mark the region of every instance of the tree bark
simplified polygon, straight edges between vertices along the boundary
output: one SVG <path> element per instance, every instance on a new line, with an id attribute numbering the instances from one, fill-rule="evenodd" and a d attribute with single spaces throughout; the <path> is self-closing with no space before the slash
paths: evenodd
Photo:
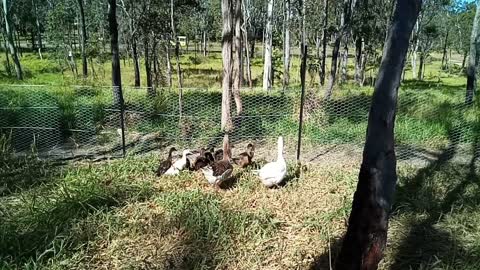
<path id="1" fill-rule="evenodd" d="M 476 11 L 474 19 L 470 41 L 470 49 L 468 61 L 467 74 L 467 82 L 465 103 L 468 105 L 472 104 L 473 102 L 476 90 L 476 72 L 478 64 L 478 53 L 477 49 L 479 45 L 480 41 L 480 33 L 479 29 L 480 19 L 480 0 L 476 0 Z"/>
<path id="2" fill-rule="evenodd" d="M 114 105 L 120 106 L 123 102 L 122 84 L 121 80 L 120 61 L 119 51 L 118 36 L 118 26 L 116 16 L 116 0 L 109 0 L 109 9 L 108 16 L 110 33 L 112 61 L 112 81 L 114 101 Z"/>
<path id="3" fill-rule="evenodd" d="M 146 75 L 147 89 L 147 93 L 149 97 L 151 97 L 155 96 L 155 89 L 153 89 L 152 79 L 151 64 L 151 58 L 149 44 L 149 35 L 145 33 L 143 41 L 144 45 L 144 55 L 145 69 Z"/>
<path id="4" fill-rule="evenodd" d="M 363 63 L 362 63 L 364 56 L 363 58 L 364 51 L 363 53 L 364 42 L 361 36 L 356 36 L 355 41 L 355 82 L 359 85 L 361 85 L 363 80 L 363 73 L 362 75 L 363 67 Z"/>
<path id="5" fill-rule="evenodd" d="M 466 60 L 468 56 L 468 51 L 466 51 L 465 53 L 464 51 L 463 57 L 461 69 L 463 70 L 464 69 L 466 64 Z"/>
<path id="6" fill-rule="evenodd" d="M 449 30 L 448 28 L 445 37 L 443 49 L 442 63 L 441 66 L 444 70 L 448 68 L 448 44 Z"/>
<path id="7" fill-rule="evenodd" d="M 17 49 L 15 45 L 12 31 L 10 27 L 11 23 L 10 5 L 8 0 L 3 0 L 4 21 L 5 27 L 5 31 L 7 42 L 11 56 L 12 56 L 15 68 L 17 80 L 23 80 L 23 73 L 20 61 L 17 53 Z"/>
<path id="8" fill-rule="evenodd" d="M 170 53 L 170 42 L 171 41 L 167 40 L 165 45 L 165 49 L 167 66 L 167 78 L 168 86 L 171 87 L 173 86 L 172 77 L 172 67 Z"/>
<path id="9" fill-rule="evenodd" d="M 273 10 L 274 0 L 268 0 L 267 9 L 267 21 L 265 30 L 264 53 L 264 59 L 263 82 L 263 90 L 270 90 L 272 87 L 272 46 L 273 38 L 272 34 L 273 18 Z"/>
<path id="10" fill-rule="evenodd" d="M 341 80 L 341 84 L 344 84 L 347 80 L 348 74 L 348 38 L 349 37 L 345 36 L 343 52 L 342 53 L 342 67 Z"/>
<path id="11" fill-rule="evenodd" d="M 43 59 L 42 51 L 43 45 L 41 31 L 41 27 L 38 13 L 37 2 L 36 0 L 32 0 L 32 3 L 34 8 L 35 18 L 36 30 L 37 32 L 38 52 L 40 59 Z"/>
<path id="12" fill-rule="evenodd" d="M 234 27 L 235 33 L 233 38 L 234 42 L 235 50 L 233 66 L 233 81 L 232 90 L 236 107 L 237 116 L 242 114 L 243 109 L 242 104 L 240 93 L 240 89 L 242 84 L 243 78 L 243 72 L 242 65 L 243 61 L 242 56 L 242 32 L 241 28 L 242 20 L 242 0 L 234 0 L 233 15 L 234 13 Z"/>
<path id="13" fill-rule="evenodd" d="M 203 31 L 203 45 L 202 43 L 203 47 L 202 45 L 203 49 L 203 56 L 206 57 L 207 55 L 207 35 L 206 31 Z"/>
<path id="14" fill-rule="evenodd" d="M 424 53 L 422 52 L 420 52 L 419 65 L 418 73 L 417 78 L 419 80 L 423 80 L 423 76 L 424 60 L 425 60 Z"/>
<path id="15" fill-rule="evenodd" d="M 328 0 L 324 0 L 324 15 L 323 28 L 323 32 L 322 37 L 323 35 L 322 44 L 322 52 L 321 56 L 320 73 L 320 84 L 322 87 L 325 83 L 326 69 L 326 61 L 327 55 L 326 50 L 327 50 L 328 20 L 328 6 L 329 2 Z"/>
<path id="16" fill-rule="evenodd" d="M 283 83 L 283 87 L 284 91 L 288 86 L 290 81 L 290 54 L 291 56 L 290 47 L 290 19 L 291 13 L 290 0 L 285 0 L 285 4 L 284 29 L 285 33 L 284 34 L 284 61 L 283 65 L 284 65 Z"/>
<path id="17" fill-rule="evenodd" d="M 233 32 L 233 5 L 232 0 L 221 0 L 221 6 L 223 23 L 222 36 L 222 52 L 223 68 L 222 91 L 222 104 L 221 127 L 223 131 L 228 132 L 232 130 L 233 126 L 231 118 L 230 108 L 231 98 L 232 75 L 233 68 L 232 61 L 232 54 Z"/>
<path id="18" fill-rule="evenodd" d="M 5 50 L 6 66 L 6 71 L 9 76 L 11 76 L 11 67 L 9 53 L 9 47 L 7 43 L 7 38 L 6 40 L 5 35 L 2 31 L 2 35 L 4 43 Z"/>
<path id="19" fill-rule="evenodd" d="M 83 0 L 77 0 L 79 7 L 80 16 L 81 30 L 81 36 L 80 40 L 81 42 L 80 47 L 81 45 L 82 63 L 82 69 L 83 77 L 86 78 L 88 77 L 88 72 L 87 57 L 86 48 L 87 38 L 86 27 L 84 9 L 84 5 Z"/>
<path id="20" fill-rule="evenodd" d="M 175 41 L 175 52 L 176 62 L 177 76 L 179 89 L 179 93 L 180 93 L 179 97 L 181 100 L 183 84 L 182 72 L 180 62 L 179 56 L 180 52 L 180 45 L 179 41 L 177 37 L 175 24 L 174 17 L 174 0 L 171 0 L 171 26 L 173 37 Z M 183 101 L 179 100 L 179 103 L 183 103 L 181 102 Z M 183 106 L 179 106 L 180 109 Z"/>
<path id="21" fill-rule="evenodd" d="M 418 39 L 419 29 L 419 21 L 417 21 L 415 25 L 415 29 L 414 40 L 413 49 L 411 57 L 412 73 L 412 75 L 413 79 L 417 79 L 417 66 L 416 59 L 417 61 L 419 43 Z"/>
<path id="22" fill-rule="evenodd" d="M 245 63 L 246 79 L 250 88 L 253 88 L 252 76 L 251 69 L 251 59 L 250 61 L 251 56 L 249 48 L 248 31 L 247 27 L 249 19 L 249 17 L 245 1 L 242 1 L 244 11 L 243 14 L 244 17 L 243 26 L 244 45 L 245 51 Z"/>
<path id="23" fill-rule="evenodd" d="M 328 100 L 330 99 L 332 95 L 333 89 L 336 79 L 337 72 L 338 58 L 340 47 L 341 41 L 346 33 L 347 28 L 349 24 L 351 7 L 352 0 L 343 0 L 343 10 L 341 18 L 339 30 L 336 37 L 332 53 L 332 57 L 331 70 L 329 80 L 325 94 L 325 99 Z"/>
<path id="24" fill-rule="evenodd" d="M 139 87 L 141 86 L 140 67 L 138 52 L 137 45 L 137 40 L 135 34 L 132 34 L 131 46 L 132 48 L 132 55 L 134 67 L 134 83 L 135 87 Z"/>
<path id="25" fill-rule="evenodd" d="M 373 270 L 378 268 L 378 264 L 381 260 L 386 246 L 389 214 L 392 204 L 397 179 L 396 168 L 396 159 L 394 146 L 394 128 L 398 91 L 401 75 L 409 45 L 410 36 L 421 6 L 422 0 L 405 0 L 397 2 L 388 37 L 384 48 L 384 52 L 376 83 L 369 115 L 368 125 L 362 163 L 359 175 L 359 181 L 354 196 L 348 229 L 339 255 L 336 262 L 336 270 L 346 269 L 350 270 L 357 269 Z"/>

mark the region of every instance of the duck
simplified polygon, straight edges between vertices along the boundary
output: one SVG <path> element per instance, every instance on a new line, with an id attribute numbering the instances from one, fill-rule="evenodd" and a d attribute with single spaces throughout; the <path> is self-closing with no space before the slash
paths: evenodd
<path id="1" fill-rule="evenodd" d="M 276 161 L 265 164 L 261 169 L 256 172 L 264 185 L 269 188 L 274 186 L 278 186 L 284 179 L 287 173 L 287 169 L 286 162 L 283 156 L 283 148 L 284 144 L 282 136 L 279 136 L 277 144 L 277 159 Z"/>
<path id="2" fill-rule="evenodd" d="M 223 159 L 223 155 L 224 151 L 221 149 L 219 149 L 214 152 L 214 157 L 215 161 L 219 161 Z"/>
<path id="3" fill-rule="evenodd" d="M 203 148 L 200 151 L 200 155 L 196 158 L 192 168 L 195 171 L 197 171 L 206 166 L 211 164 L 211 163 L 215 161 L 214 157 L 212 153 L 207 151 Z"/>
<path id="4" fill-rule="evenodd" d="M 163 175 L 172 165 L 172 153 L 178 150 L 174 147 L 171 147 L 170 149 L 166 160 L 161 161 L 156 171 L 156 175 L 159 176 Z"/>
<path id="5" fill-rule="evenodd" d="M 179 173 L 181 171 L 185 169 L 189 169 L 190 167 L 190 163 L 188 158 L 186 157 L 193 154 L 192 153 L 189 149 L 187 149 L 183 151 L 182 156 L 179 160 L 175 161 L 172 165 L 164 174 L 167 175 L 175 175 Z"/>
<path id="6" fill-rule="evenodd" d="M 255 148 L 253 144 L 251 143 L 250 142 L 247 146 L 247 151 L 240 154 L 239 153 L 239 157 L 234 160 L 236 164 L 240 166 L 241 168 L 245 168 L 251 165 L 254 154 Z"/>
<path id="7" fill-rule="evenodd" d="M 230 161 L 231 152 L 229 142 L 228 134 L 224 135 L 223 148 L 223 156 L 222 160 L 218 160 L 213 162 L 209 165 L 206 166 L 200 169 L 204 175 L 208 183 L 217 187 L 219 187 L 225 180 L 229 178 L 233 171 L 233 167 Z"/>

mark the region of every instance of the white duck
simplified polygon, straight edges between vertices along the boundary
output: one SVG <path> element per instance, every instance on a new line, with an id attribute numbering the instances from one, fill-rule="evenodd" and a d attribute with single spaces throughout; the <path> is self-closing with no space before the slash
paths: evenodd
<path id="1" fill-rule="evenodd" d="M 268 187 L 271 187 L 279 185 L 285 177 L 287 172 L 287 168 L 285 160 L 283 156 L 283 138 L 281 135 L 278 139 L 278 146 L 277 160 L 273 162 L 268 163 L 261 168 L 261 169 L 257 171 L 260 178 L 263 184 Z"/>
<path id="2" fill-rule="evenodd" d="M 163 174 L 166 175 L 175 175 L 179 174 L 179 172 L 189 167 L 189 161 L 187 158 L 188 155 L 192 155 L 192 153 L 189 149 L 185 149 L 187 150 L 184 150 L 181 158 L 173 163 L 171 167 Z"/>

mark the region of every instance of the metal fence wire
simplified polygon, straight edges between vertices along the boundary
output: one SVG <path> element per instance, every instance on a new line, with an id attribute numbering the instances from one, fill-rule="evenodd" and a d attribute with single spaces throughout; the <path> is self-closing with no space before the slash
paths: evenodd
<path id="1" fill-rule="evenodd" d="M 40 157 L 53 159 L 121 157 L 124 148 L 129 156 L 165 150 L 171 146 L 194 149 L 221 147 L 223 135 L 220 124 L 222 92 L 218 89 L 182 89 L 182 99 L 179 99 L 179 89 L 155 89 L 123 87 L 125 144 L 121 141 L 121 106 L 113 103 L 113 92 L 111 87 L 73 86 L 25 86 L 1 85 L 0 90 L 0 137 L 8 140 L 16 155 L 27 155 L 33 152 Z M 479 133 L 478 112 L 464 104 L 461 97 L 442 100 L 438 103 L 432 102 L 432 95 L 436 94 L 435 90 L 416 91 L 412 90 L 400 90 L 395 130 L 397 155 L 399 162 L 423 164 L 438 158 L 442 155 L 455 155 L 455 159 L 466 161 L 471 153 L 479 149 L 476 138 Z M 344 160 L 355 160 L 360 162 L 365 138 L 371 95 L 360 89 L 338 93 L 329 101 L 324 101 L 322 93 L 310 88 L 305 94 L 301 162 L 331 162 L 338 163 Z M 246 144 L 254 143 L 256 147 L 256 158 L 272 160 L 276 152 L 276 138 L 281 135 L 286 139 L 285 151 L 287 159 L 294 161 L 296 156 L 300 106 L 300 89 L 279 90 L 241 89 L 243 112 L 237 116 L 235 104 L 232 99 L 231 107 L 234 129 L 230 137 L 234 154 L 245 151 Z"/>

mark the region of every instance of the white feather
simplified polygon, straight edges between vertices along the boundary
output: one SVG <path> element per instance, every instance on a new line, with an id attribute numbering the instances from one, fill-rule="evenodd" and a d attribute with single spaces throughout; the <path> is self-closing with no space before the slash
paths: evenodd
<path id="1" fill-rule="evenodd" d="M 179 170 L 175 167 L 173 165 L 163 174 L 166 175 L 175 175 L 179 174 L 180 170 Z"/>
<path id="2" fill-rule="evenodd" d="M 201 170 L 208 182 L 210 184 L 214 185 L 214 184 L 218 185 L 230 176 L 233 170 L 231 169 L 226 170 L 222 175 L 218 176 L 215 176 L 214 177 L 212 168 L 210 166 L 206 166 L 208 167 L 201 168 Z"/>
<path id="3" fill-rule="evenodd" d="M 258 175 L 262 182 L 265 186 L 270 187 L 277 185 L 281 183 L 285 177 L 287 172 L 287 168 L 285 160 L 283 156 L 283 138 L 279 136 L 278 143 L 278 151 L 277 160 L 273 162 L 268 163 L 261 168 L 258 172 Z"/>
<path id="4" fill-rule="evenodd" d="M 172 167 L 173 167 L 180 171 L 185 169 L 187 164 L 187 155 L 192 153 L 190 152 L 192 151 L 188 150 L 189 149 L 183 151 L 183 154 L 181 158 L 173 163 Z"/>

